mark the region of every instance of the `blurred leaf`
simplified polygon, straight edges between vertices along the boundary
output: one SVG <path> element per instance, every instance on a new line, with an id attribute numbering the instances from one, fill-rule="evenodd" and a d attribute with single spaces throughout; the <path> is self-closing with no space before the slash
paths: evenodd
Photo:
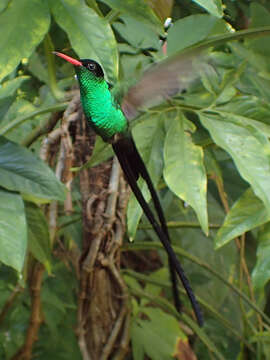
<path id="1" fill-rule="evenodd" d="M 28 76 L 20 76 L 16 78 L 15 79 L 9 80 L 5 82 L 0 85 L 0 100 L 13 95 L 18 88 L 20 87 L 23 82 L 30 79 L 30 77 Z"/>
<path id="2" fill-rule="evenodd" d="M 65 200 L 65 187 L 55 176 L 51 169 L 42 161 L 36 157 L 28 150 L 15 143 L 8 141 L 4 137 L 0 137 L 0 186 L 2 186 L 9 190 L 21 192 L 21 193 L 43 199 L 48 199 Z"/>
<path id="3" fill-rule="evenodd" d="M 201 79 L 203 85 L 208 92 L 214 95 L 214 96 L 218 94 L 220 90 L 219 84 L 220 80 L 218 75 L 216 71 L 212 66 L 208 64 L 204 64 L 203 69 L 200 71 Z"/>
<path id="4" fill-rule="evenodd" d="M 47 2 L 38 0 L 22 0 L 18 1 L 12 0 L 7 8 L 0 15 L 1 30 L 3 35 L 0 38 L 0 80 L 13 71 L 16 66 L 18 65 L 22 58 L 26 58 L 30 56 L 36 47 L 42 40 L 47 32 L 50 24 L 50 19 Z"/>
<path id="5" fill-rule="evenodd" d="M 133 354 L 135 360 L 143 359 L 142 354 L 145 353 L 152 360 L 171 360 L 175 354 L 179 340 L 186 340 L 186 335 L 182 332 L 176 319 L 170 315 L 157 308 L 146 307 L 140 310 L 146 315 L 148 319 L 144 320 L 138 317 L 133 320 L 131 332 L 132 344 L 135 351 Z"/>
<path id="6" fill-rule="evenodd" d="M 36 109 L 32 103 L 24 99 L 18 98 L 13 103 L 10 107 L 7 113 L 4 117 L 1 123 L 1 128 L 8 126 L 16 118 L 21 116 L 25 116 L 26 114 L 30 114 L 36 110 Z M 19 126 L 14 128 L 7 134 L 7 138 L 12 141 L 16 142 L 20 142 L 22 138 L 26 136 L 32 130 L 34 126 L 39 124 L 39 120 L 38 122 L 37 119 L 31 119 L 25 122 L 24 122 Z"/>
<path id="7" fill-rule="evenodd" d="M 121 57 L 121 65 L 122 77 L 127 80 L 127 85 L 130 84 L 130 74 L 132 74 L 132 80 L 134 79 L 138 79 L 140 75 L 142 75 L 143 70 L 150 62 L 151 58 L 140 53 L 132 55 L 130 54 L 123 54 Z M 125 90 L 126 84 L 124 87 L 123 83 L 119 82 L 113 90 L 114 93 L 116 98 L 119 102 L 120 104 L 121 100 L 121 97 L 125 94 Z"/>
<path id="8" fill-rule="evenodd" d="M 140 21 L 149 25 L 157 32 L 163 32 L 162 24 L 159 19 L 151 8 L 146 1 L 142 0 L 105 0 L 103 1 L 113 9 L 117 10 L 122 13 L 127 14 L 131 16 L 136 20 Z"/>
<path id="9" fill-rule="evenodd" d="M 118 79 L 118 55 L 116 43 L 112 29 L 105 19 L 97 15 L 93 9 L 85 5 L 85 3 L 81 0 L 50 0 L 52 11 L 56 21 L 67 33 L 73 48 L 80 58 L 92 58 L 98 62 L 101 63 L 105 70 L 109 80 L 113 83 Z"/>
<path id="10" fill-rule="evenodd" d="M 219 18 L 221 18 L 223 15 L 222 2 L 221 0 L 192 0 L 195 2 L 206 10 L 211 14 Z"/>
<path id="11" fill-rule="evenodd" d="M 167 46 L 168 54 L 169 55 L 195 44 L 200 41 L 204 40 L 211 32 L 218 20 L 215 16 L 213 16 L 206 14 L 195 14 L 177 20 L 169 29 L 167 38 L 168 44 Z"/>
<path id="12" fill-rule="evenodd" d="M 249 188 L 235 203 L 230 210 L 225 219 L 224 223 L 217 233 L 215 240 L 215 244 L 216 248 L 219 248 L 238 236 L 252 229 L 265 223 L 270 220 L 270 216 L 267 211 L 263 203 L 259 198 L 255 196 L 251 188 Z"/>
<path id="13" fill-rule="evenodd" d="M 259 3 L 253 2 L 250 5 L 250 17 L 251 19 L 250 28 L 252 28 L 270 25 L 270 12 L 264 7 Z M 254 50 L 264 55 L 270 56 L 270 52 L 268 44 L 269 44 L 269 37 L 265 37 L 267 38 L 257 39 L 250 41 L 250 47 Z"/>
<path id="14" fill-rule="evenodd" d="M 66 312 L 66 302 L 63 301 L 55 292 L 51 291 L 49 287 L 48 286 L 44 286 L 44 288 L 42 292 L 42 301 L 50 306 L 52 306 L 56 308 L 60 313 L 65 314 Z"/>
<path id="15" fill-rule="evenodd" d="M 187 120 L 183 114 L 179 113 L 172 121 L 171 125 L 167 134 L 164 149 L 164 162 L 165 160 L 164 177 L 166 182 L 171 190 L 179 197 L 188 203 L 195 211 L 197 215 L 204 232 L 208 234 L 208 221 L 206 197 L 206 175 L 203 163 L 203 152 L 201 147 L 195 145 L 192 140 L 190 133 L 195 131 L 195 127 L 191 122 Z"/>
<path id="16" fill-rule="evenodd" d="M 0 4 L 0 12 L 1 12 L 7 7 L 8 3 L 10 0 L 2 0 Z"/>
<path id="17" fill-rule="evenodd" d="M 48 69 L 46 69 L 42 62 L 40 57 L 38 53 L 36 52 L 34 52 L 29 59 L 28 66 L 29 71 L 41 81 L 47 84 L 49 83 Z"/>
<path id="18" fill-rule="evenodd" d="M 99 16 L 103 16 L 102 13 L 99 8 L 98 4 L 97 4 L 96 0 L 86 0 L 86 4 L 96 12 Z"/>
<path id="19" fill-rule="evenodd" d="M 25 122 L 39 115 L 47 114 L 52 112 L 61 111 L 65 109 L 67 107 L 68 103 L 64 102 L 65 103 L 59 103 L 51 105 L 38 108 L 36 108 L 33 112 L 24 114 L 15 118 L 15 119 L 9 121 L 5 126 L 0 123 L 0 134 L 3 135 L 8 134 L 6 133 L 12 132 L 19 126 L 20 126 Z"/>
<path id="20" fill-rule="evenodd" d="M 270 278 L 270 223 L 266 223 L 260 230 L 258 236 L 258 243 L 257 254 L 257 261 L 255 266 L 252 272 L 252 280 L 255 290 L 263 290 L 264 286 L 266 285 Z"/>
<path id="21" fill-rule="evenodd" d="M 148 3 L 151 7 L 155 13 L 163 23 L 164 23 L 167 18 L 171 16 L 174 0 L 147 0 Z"/>
<path id="22" fill-rule="evenodd" d="M 159 114 L 155 114 L 145 121 L 135 126 L 132 132 L 137 146 L 150 175 L 155 188 L 162 174 L 162 167 L 163 163 L 162 156 L 162 150 L 160 146 L 163 140 L 164 134 L 159 117 Z M 143 212 L 134 195 L 132 194 L 129 201 L 127 213 L 128 232 L 131 240 L 134 238 L 138 224 Z M 151 197 L 146 184 L 141 178 L 138 183 L 143 194 L 148 203 Z"/>
<path id="23" fill-rule="evenodd" d="M 51 261 L 50 238 L 48 224 L 46 219 L 43 213 L 40 208 L 36 205 L 32 203 L 26 202 L 26 208 L 25 206 L 27 224 L 28 228 L 28 243 L 29 249 L 32 254 L 38 261 L 44 265 L 49 273 L 51 272 Z"/>
<path id="24" fill-rule="evenodd" d="M 220 184 L 223 189 L 223 183 L 222 172 L 218 162 L 214 153 L 212 150 L 213 149 L 206 148 L 204 152 L 204 158 L 205 166 L 210 178 L 215 179 L 213 180 Z"/>
<path id="25" fill-rule="evenodd" d="M 21 271 L 23 267 L 27 244 L 27 231 L 23 200 L 19 194 L 6 191 L 0 188 L 0 261 L 7 265 L 12 267 L 19 272 Z"/>
<path id="26" fill-rule="evenodd" d="M 268 137 L 270 137 L 270 124 L 268 118 L 270 115 L 270 109 L 264 106 L 265 102 L 264 100 L 248 96 L 237 96 L 237 98 L 232 100 L 227 104 L 218 107 L 219 112 L 222 116 L 226 117 L 230 117 L 232 119 L 236 119 L 236 121 L 240 122 L 244 125 L 248 126 L 249 125 L 254 126 L 258 129 Z"/>
<path id="27" fill-rule="evenodd" d="M 126 15 L 121 17 L 122 22 L 114 22 L 113 26 L 121 35 L 125 39 L 133 46 L 136 48 L 143 49 L 151 48 L 160 49 L 160 40 L 157 34 L 150 28 L 145 25 L 139 21 L 130 16 Z"/>
<path id="28" fill-rule="evenodd" d="M 250 124 L 246 124 L 238 118 L 225 115 L 221 116 L 209 114 L 207 116 L 200 113 L 200 118 L 203 125 L 207 128 L 217 145 L 218 145 L 228 152 L 232 157 L 242 177 L 249 182 L 252 187 L 254 192 L 264 203 L 270 215 L 270 175 L 269 171 L 270 159 L 270 145 L 268 139 L 261 131 Z"/>

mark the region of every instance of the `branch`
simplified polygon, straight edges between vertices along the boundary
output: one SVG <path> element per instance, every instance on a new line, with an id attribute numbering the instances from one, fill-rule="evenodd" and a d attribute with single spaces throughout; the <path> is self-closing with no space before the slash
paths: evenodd
<path id="1" fill-rule="evenodd" d="M 44 266 L 40 263 L 36 262 L 33 267 L 33 271 L 32 276 L 30 282 L 31 306 L 31 313 L 29 325 L 27 331 L 24 345 L 20 348 L 18 352 L 13 356 L 11 360 L 31 360 L 32 356 L 33 345 L 37 339 L 38 332 L 42 321 L 41 316 L 41 288 L 44 270 Z"/>
<path id="2" fill-rule="evenodd" d="M 60 117 L 60 112 L 57 112 L 52 114 L 50 118 L 43 123 L 38 126 L 31 132 L 27 136 L 24 140 L 20 141 L 22 146 L 30 147 L 40 136 L 45 135 L 51 132 L 54 128 L 58 121 Z"/>
<path id="3" fill-rule="evenodd" d="M 1 324 L 7 314 L 9 310 L 12 306 L 15 300 L 19 294 L 23 290 L 21 286 L 17 285 L 14 289 L 5 303 L 0 314 L 0 324 Z"/>

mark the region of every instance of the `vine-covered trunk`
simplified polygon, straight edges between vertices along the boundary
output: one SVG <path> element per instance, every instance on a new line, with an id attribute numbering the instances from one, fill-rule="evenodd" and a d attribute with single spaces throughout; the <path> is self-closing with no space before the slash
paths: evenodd
<path id="1" fill-rule="evenodd" d="M 118 162 L 114 160 L 90 169 L 82 169 L 79 174 L 79 180 L 82 206 L 83 234 L 82 249 L 78 266 L 79 282 L 78 302 L 77 333 L 79 346 L 84 360 L 105 360 L 116 354 L 118 359 L 124 358 L 128 348 L 129 334 L 128 324 L 129 320 L 128 302 L 126 286 L 120 274 L 120 248 L 123 239 L 125 228 L 124 214 L 128 197 L 127 187 L 123 179 Z M 90 157 L 95 137 L 85 122 L 84 118 L 80 115 L 80 121 L 76 123 L 74 147 L 75 159 L 75 166 L 82 166 Z"/>

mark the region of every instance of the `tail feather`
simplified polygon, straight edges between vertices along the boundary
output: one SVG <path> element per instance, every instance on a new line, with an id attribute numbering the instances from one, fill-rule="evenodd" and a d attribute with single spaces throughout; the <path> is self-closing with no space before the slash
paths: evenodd
<path id="1" fill-rule="evenodd" d="M 136 171 L 136 175 L 141 175 L 147 184 L 149 190 L 154 204 L 155 209 L 159 219 L 162 230 L 167 237 L 170 242 L 170 239 L 167 226 L 166 221 L 160 202 L 153 184 L 146 167 L 138 151 L 133 138 L 129 138 L 128 140 L 130 143 L 130 149 L 132 146 L 132 157 L 133 171 Z M 170 257 L 168 259 L 169 263 L 170 275 L 171 279 L 174 302 L 176 308 L 180 313 L 182 306 L 177 286 L 177 279 L 176 272 Z"/>
<path id="2" fill-rule="evenodd" d="M 181 308 L 181 304 L 178 293 L 177 286 L 176 273 L 177 273 L 190 300 L 198 322 L 200 326 L 203 324 L 203 318 L 199 306 L 188 281 L 180 264 L 170 244 L 170 240 L 164 215 L 158 198 L 150 177 L 143 161 L 138 151 L 132 138 L 123 138 L 112 144 L 114 151 L 119 161 L 126 178 L 133 192 L 156 233 L 163 245 L 168 255 L 172 285 L 173 285 L 173 291 L 175 306 L 179 312 Z M 140 175 L 141 175 L 146 182 L 150 191 L 160 223 L 158 224 L 153 213 L 144 198 L 137 184 L 137 181 Z"/>

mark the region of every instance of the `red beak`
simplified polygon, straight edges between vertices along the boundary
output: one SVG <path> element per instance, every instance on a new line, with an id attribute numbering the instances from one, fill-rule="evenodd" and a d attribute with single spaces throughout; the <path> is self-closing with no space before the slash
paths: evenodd
<path id="1" fill-rule="evenodd" d="M 73 58 L 66 55 L 62 53 L 58 52 L 56 52 L 54 51 L 53 53 L 58 56 L 69 62 L 75 66 L 83 66 L 83 65 L 79 60 L 73 59 Z"/>

